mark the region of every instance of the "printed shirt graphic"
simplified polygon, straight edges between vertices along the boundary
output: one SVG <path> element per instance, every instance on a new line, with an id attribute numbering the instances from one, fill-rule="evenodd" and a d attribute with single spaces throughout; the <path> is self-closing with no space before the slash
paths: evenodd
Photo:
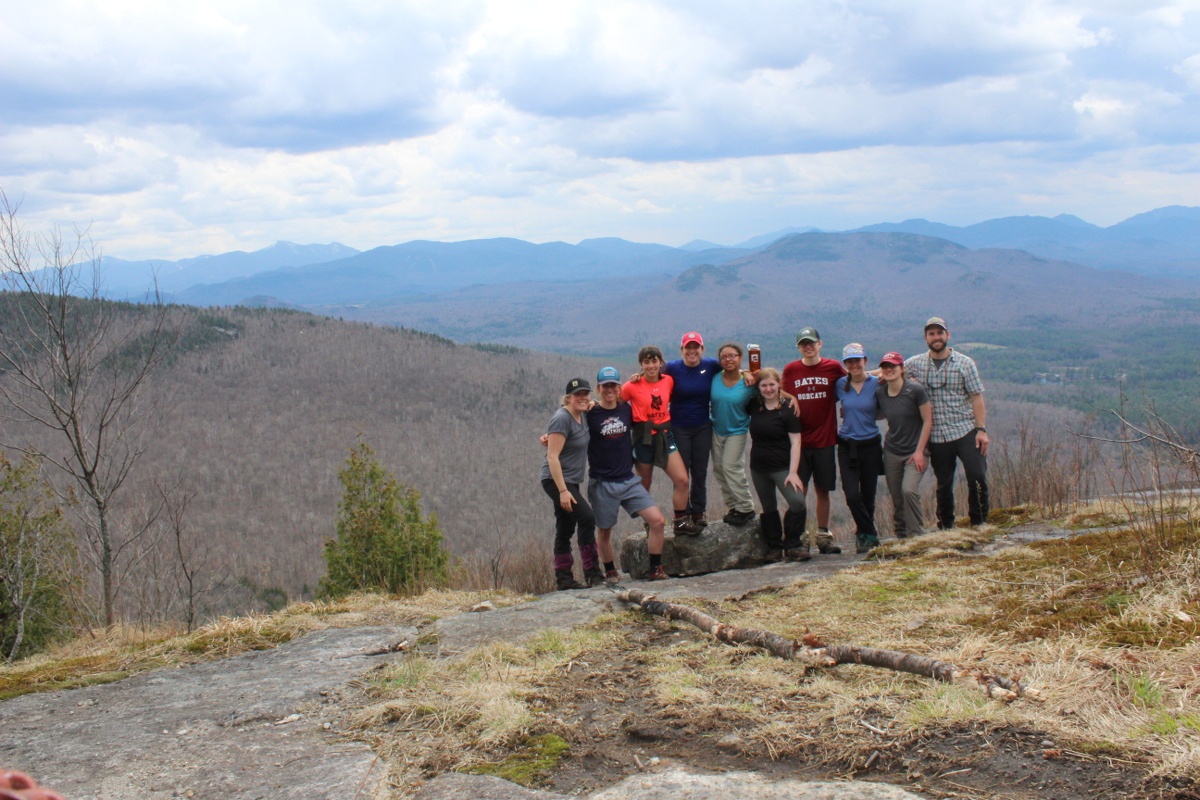
<path id="1" fill-rule="evenodd" d="M 631 405 L 633 413 L 633 422 L 665 423 L 671 419 L 669 406 L 673 387 L 673 378 L 663 375 L 658 382 L 651 383 L 645 380 L 627 382 L 622 386 L 621 397 Z"/>
<path id="2" fill-rule="evenodd" d="M 836 381 L 846 374 L 842 364 L 834 359 L 821 358 L 818 364 L 810 367 L 799 360 L 788 363 L 783 372 L 782 388 L 788 393 L 795 396 L 799 406 L 802 425 L 802 447 L 807 450 L 832 446 L 837 444 Z"/>
<path id="3" fill-rule="evenodd" d="M 589 476 L 591 480 L 614 481 L 624 481 L 633 477 L 632 440 L 632 411 L 629 404 L 622 402 L 612 409 L 606 409 L 597 404 L 587 414 L 587 422 L 590 433 L 588 450 Z"/>

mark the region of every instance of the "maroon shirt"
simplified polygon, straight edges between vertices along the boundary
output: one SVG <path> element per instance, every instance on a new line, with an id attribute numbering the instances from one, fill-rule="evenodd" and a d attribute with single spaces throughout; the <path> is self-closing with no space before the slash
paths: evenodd
<path id="1" fill-rule="evenodd" d="M 782 389 L 795 396 L 799 405 L 802 424 L 802 449 L 813 449 L 837 445 L 836 383 L 839 378 L 847 374 L 841 363 L 833 359 L 821 358 L 819 364 L 809 367 L 800 360 L 793 361 L 784 368 L 782 376 Z"/>

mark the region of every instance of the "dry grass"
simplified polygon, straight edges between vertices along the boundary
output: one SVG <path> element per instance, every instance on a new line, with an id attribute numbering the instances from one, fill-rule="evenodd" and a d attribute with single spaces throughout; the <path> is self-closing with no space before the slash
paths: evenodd
<path id="1" fill-rule="evenodd" d="M 72 688 L 109 682 L 152 669 L 224 658 L 239 653 L 270 648 L 317 629 L 385 624 L 408 624 L 462 611 L 486 598 L 499 607 L 527 599 L 507 594 L 431 590 L 412 598 L 389 598 L 376 595 L 354 595 L 333 603 L 295 603 L 276 613 L 222 618 L 186 634 L 170 627 L 149 630 L 139 627 L 119 627 L 84 636 L 33 657 L 0 667 L 0 700 L 33 692 Z"/>
<path id="2" fill-rule="evenodd" d="M 1159 773 L 1200 777 L 1200 642 L 1200 555 L 1182 550 L 1173 569 L 1148 576 L 1141 567 L 1138 536 L 1125 530 L 1091 533 L 978 555 L 972 551 L 1001 531 L 991 528 L 932 534 L 884 548 L 890 557 L 814 582 L 705 609 L 729 623 L 773 630 L 795 638 L 809 630 L 830 643 L 855 643 L 909 651 L 1020 679 L 1042 691 L 1043 700 L 1022 699 L 1008 706 L 985 698 L 979 691 L 853 665 L 814 671 L 752 651 L 718 644 L 688 626 L 632 613 L 610 617 L 588 628 L 521 646 L 493 646 L 434 669 L 411 658 L 393 668 L 373 689 L 381 703 L 358 719 L 365 733 L 377 738 L 393 766 L 395 786 L 414 785 L 421 777 L 502 758 L 528 738 L 552 733 L 585 745 L 566 709 L 609 702 L 614 689 L 569 677 L 572 665 L 591 664 L 623 687 L 611 713 L 622 714 L 636 701 L 643 717 L 668 720 L 700 738 L 738 732 L 743 757 L 774 760 L 802 754 L 807 764 L 845 765 L 881 746 L 864 722 L 900 741 L 937 729 L 965 726 L 1038 730 L 1075 751 L 1136 761 Z M 1107 511 L 1080 509 L 1075 520 Z"/>

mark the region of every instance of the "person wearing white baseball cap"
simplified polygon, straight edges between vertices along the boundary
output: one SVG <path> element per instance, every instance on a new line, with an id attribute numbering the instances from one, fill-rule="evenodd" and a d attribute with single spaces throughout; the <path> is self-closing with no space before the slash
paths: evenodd
<path id="1" fill-rule="evenodd" d="M 865 553 L 880 544 L 875 521 L 876 496 L 879 478 L 883 470 L 883 455 L 881 434 L 876 420 L 878 408 L 876 393 L 880 380 L 866 371 L 866 351 L 861 343 L 849 343 L 842 350 L 842 362 L 848 373 L 836 382 L 836 394 L 841 406 L 841 425 L 838 431 L 837 457 L 846 504 L 856 525 L 856 553 Z"/>

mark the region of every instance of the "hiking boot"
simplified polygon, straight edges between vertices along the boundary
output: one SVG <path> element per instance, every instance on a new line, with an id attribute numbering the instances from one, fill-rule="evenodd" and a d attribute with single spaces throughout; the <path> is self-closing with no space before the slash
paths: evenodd
<path id="1" fill-rule="evenodd" d="M 813 537 L 817 546 L 819 553 L 824 555 L 835 554 L 841 554 L 842 551 L 840 547 L 834 544 L 831 532 L 827 529 L 823 528 L 819 528 Z"/>
<path id="2" fill-rule="evenodd" d="M 605 575 L 598 567 L 594 567 L 584 571 L 584 579 L 588 588 L 602 585 L 605 581 Z"/>
<path id="3" fill-rule="evenodd" d="M 724 515 L 723 520 L 726 524 L 737 526 L 744 526 L 754 519 L 755 515 L 754 511 L 745 511 L 731 510 Z"/>
<path id="4" fill-rule="evenodd" d="M 692 513 L 691 518 L 692 522 L 699 528 L 707 527 L 708 523 L 705 513 Z"/>
<path id="5" fill-rule="evenodd" d="M 879 545 L 879 541 L 877 537 L 873 536 L 858 536 L 856 539 L 856 554 L 864 554 L 869 552 Z"/>
<path id="6" fill-rule="evenodd" d="M 785 557 L 785 551 L 777 548 L 768 548 L 765 559 L 766 563 L 778 563 L 783 561 Z"/>
<path id="7" fill-rule="evenodd" d="M 784 551 L 784 555 L 788 561 L 797 562 L 807 561 L 811 559 L 811 555 L 808 548 L 792 548 Z"/>
<path id="8" fill-rule="evenodd" d="M 571 570 L 555 570 L 556 588 L 558 591 L 581 589 L 585 587 L 576 581 Z"/>
<path id="9" fill-rule="evenodd" d="M 616 584 L 620 582 L 620 574 L 615 570 L 606 570 L 604 577 L 605 582 L 609 584 Z"/>
<path id="10" fill-rule="evenodd" d="M 661 565 L 660 565 L 654 569 L 646 579 L 649 581 L 655 581 L 666 580 L 670 578 Z"/>
<path id="11" fill-rule="evenodd" d="M 673 531 L 676 536 L 696 536 L 701 533 L 701 529 L 693 522 L 691 518 L 685 516 L 675 518 L 673 525 Z"/>

